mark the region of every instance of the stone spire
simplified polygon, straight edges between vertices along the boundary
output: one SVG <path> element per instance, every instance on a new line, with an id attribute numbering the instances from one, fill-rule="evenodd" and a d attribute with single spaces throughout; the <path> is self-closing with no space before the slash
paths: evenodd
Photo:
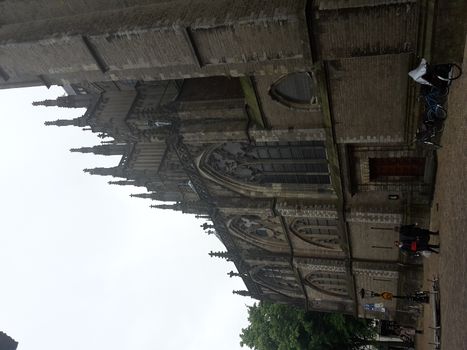
<path id="1" fill-rule="evenodd" d="M 44 106 L 48 107 L 51 106 L 55 106 L 69 108 L 87 108 L 92 100 L 92 95 L 69 95 L 67 96 L 61 96 L 54 100 L 48 99 L 31 103 L 35 106 Z"/>
<path id="2" fill-rule="evenodd" d="M 57 106 L 57 100 L 56 100 L 47 99 L 42 101 L 38 101 L 32 102 L 33 107 L 34 106 L 48 106 L 46 107 L 53 106 Z"/>
<path id="3" fill-rule="evenodd" d="M 198 214 L 194 216 L 196 217 L 194 218 L 201 219 L 211 219 L 210 215 L 206 214 Z"/>
<path id="4" fill-rule="evenodd" d="M 46 121 L 44 124 L 47 126 L 55 125 L 56 126 L 76 126 L 83 127 L 87 126 L 87 122 L 85 117 L 83 116 L 78 118 L 66 120 L 67 119 L 61 119 L 53 121 Z"/>
<path id="5" fill-rule="evenodd" d="M 118 167 L 112 167 L 108 168 L 100 167 L 95 167 L 97 168 L 88 169 L 84 169 L 83 171 L 92 175 L 98 175 L 105 176 L 109 175 L 114 176 L 119 176 L 121 172 L 120 168 Z"/>
<path id="6" fill-rule="evenodd" d="M 135 185 L 136 187 L 136 182 L 133 180 L 122 180 L 118 181 L 109 181 L 108 184 L 113 185 Z"/>
<path id="7" fill-rule="evenodd" d="M 205 230 L 211 228 L 215 228 L 215 226 L 211 224 L 205 223 L 204 223 L 201 225 L 199 226 Z"/>
<path id="8" fill-rule="evenodd" d="M 178 211 L 182 210 L 182 206 L 180 202 L 178 202 L 174 204 L 166 204 L 152 205 L 149 207 L 153 208 L 162 209 L 167 209 L 176 210 Z"/>
<path id="9" fill-rule="evenodd" d="M 237 273 L 233 271 L 231 271 L 228 273 L 226 274 L 231 278 L 235 276 L 236 277 L 242 277 L 243 275 L 244 274 Z"/>
<path id="10" fill-rule="evenodd" d="M 134 197 L 148 199 L 154 199 L 154 194 L 152 193 L 142 193 L 138 194 L 130 194 L 130 197 Z"/>
<path id="11" fill-rule="evenodd" d="M 18 345 L 18 342 L 11 337 L 9 336 L 5 333 L 1 331 L 0 332 L 0 348 L 3 350 L 3 349 L 8 350 L 16 350 Z"/>
<path id="12" fill-rule="evenodd" d="M 228 252 L 214 252 L 212 251 L 208 254 L 212 257 L 216 257 L 226 259 L 228 261 L 232 261 L 232 254 L 231 254 Z"/>
<path id="13" fill-rule="evenodd" d="M 234 294 L 235 294 L 243 296 L 251 296 L 251 293 L 249 291 L 245 290 L 235 290 L 231 292 Z"/>
<path id="14" fill-rule="evenodd" d="M 70 152 L 91 153 L 95 154 L 104 155 L 122 155 L 126 152 L 127 148 L 127 144 L 111 144 L 107 145 L 97 145 L 92 147 L 88 147 L 74 148 L 70 149 Z"/>

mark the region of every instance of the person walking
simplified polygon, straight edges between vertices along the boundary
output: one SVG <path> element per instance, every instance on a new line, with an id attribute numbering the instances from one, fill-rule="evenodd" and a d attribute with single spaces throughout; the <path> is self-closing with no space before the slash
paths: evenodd
<path id="1" fill-rule="evenodd" d="M 406 252 L 412 253 L 414 254 L 418 252 L 429 251 L 434 253 L 439 254 L 439 251 L 434 249 L 437 248 L 438 250 L 440 246 L 438 245 L 429 244 L 428 241 L 423 240 L 419 240 L 415 238 L 415 239 L 410 240 L 396 241 L 394 242 L 395 244 L 401 251 Z"/>
<path id="2" fill-rule="evenodd" d="M 399 228 L 399 240 L 397 244 L 402 251 L 415 253 L 427 251 L 439 254 L 439 251 L 434 248 L 439 249 L 439 245 L 430 244 L 430 239 L 432 235 L 437 236 L 439 235 L 439 231 L 434 232 L 427 229 L 420 228 L 417 224 L 410 224 L 408 225 L 401 225 Z"/>
<path id="3" fill-rule="evenodd" d="M 418 224 L 410 224 L 408 225 L 401 225 L 399 228 L 399 239 L 401 242 L 406 240 L 411 241 L 414 239 L 428 243 L 430 239 L 430 236 L 434 235 L 439 236 L 439 231 L 436 232 L 421 228 L 416 225 Z"/>

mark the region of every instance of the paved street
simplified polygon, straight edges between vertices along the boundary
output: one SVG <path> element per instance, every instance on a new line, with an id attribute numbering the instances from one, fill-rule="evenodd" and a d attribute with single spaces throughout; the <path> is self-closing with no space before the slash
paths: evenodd
<path id="1" fill-rule="evenodd" d="M 467 220 L 467 135 L 467 46 L 465 47 L 463 69 L 464 73 L 461 78 L 453 83 L 448 102 L 448 116 L 441 142 L 443 147 L 438 153 L 438 168 L 435 194 L 433 203 L 431 228 L 440 230 L 441 254 L 426 260 L 425 269 L 425 277 L 429 278 L 438 272 L 440 277 L 441 289 L 442 350 L 462 350 L 467 349 L 467 235 L 466 230 Z M 434 349 L 428 344 L 432 339 L 432 332 L 428 327 L 431 322 L 430 311 L 428 307 L 425 311 L 425 336 L 420 338 L 418 349 Z"/>

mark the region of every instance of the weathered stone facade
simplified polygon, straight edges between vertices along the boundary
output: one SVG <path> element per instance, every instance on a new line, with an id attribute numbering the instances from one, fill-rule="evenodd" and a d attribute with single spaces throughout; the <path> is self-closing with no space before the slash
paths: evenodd
<path id="1" fill-rule="evenodd" d="M 227 248 L 227 253 L 213 254 L 234 261 L 251 297 L 284 302 L 315 310 L 337 311 L 386 319 L 396 318 L 396 302 L 385 303 L 386 313 L 366 312 L 357 291 L 362 288 L 397 292 L 402 269 L 398 249 L 394 246 L 398 225 L 423 216 L 431 197 L 433 159 L 430 152 L 415 148 L 411 141 L 415 116 L 407 72 L 413 64 L 418 43 L 420 7 L 417 1 L 356 1 L 351 7 L 347 1 L 236 0 L 232 1 L 94 1 L 90 8 L 77 1 L 64 1 L 71 6 L 64 8 L 54 1 L 28 2 L 29 9 L 8 0 L 0 2 L 0 87 L 60 84 L 72 95 L 42 104 L 88 108 L 85 116 L 71 121 L 58 120 L 47 124 L 85 126 L 114 140 L 99 146 L 72 151 L 123 155 L 117 168 L 85 169 L 88 173 L 121 177 L 113 184 L 143 186 L 150 192 L 136 196 L 170 203 L 155 206 L 199 215 L 213 222 L 205 227 L 215 233 Z"/>

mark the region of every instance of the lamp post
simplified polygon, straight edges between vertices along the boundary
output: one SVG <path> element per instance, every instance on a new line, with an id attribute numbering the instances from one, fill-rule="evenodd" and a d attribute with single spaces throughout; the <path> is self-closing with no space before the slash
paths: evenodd
<path id="1" fill-rule="evenodd" d="M 396 295 L 390 292 L 384 291 L 380 293 L 369 290 L 362 288 L 360 291 L 360 295 L 363 300 L 366 297 L 380 297 L 385 300 L 400 299 L 404 299 L 412 301 L 418 303 L 429 303 L 429 292 L 423 291 L 419 291 L 412 294 L 404 296 Z"/>

